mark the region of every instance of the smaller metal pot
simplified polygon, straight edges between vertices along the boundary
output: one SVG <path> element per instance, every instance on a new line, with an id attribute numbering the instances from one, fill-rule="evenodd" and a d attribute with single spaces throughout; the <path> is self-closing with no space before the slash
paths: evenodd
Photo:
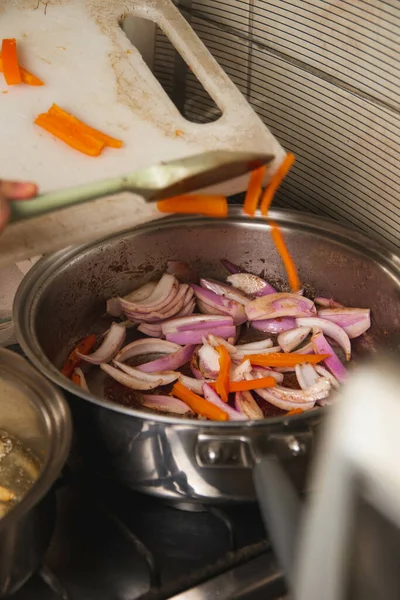
<path id="1" fill-rule="evenodd" d="M 34 453 L 41 463 L 41 469 L 38 479 L 19 503 L 0 520 L 0 597 L 6 596 L 16 591 L 32 574 L 40 564 L 50 542 L 55 518 L 55 499 L 51 489 L 61 470 L 68 456 L 72 434 L 72 424 L 69 410 L 61 392 L 31 367 L 23 358 L 8 350 L 0 349 L 0 428 L 15 437 Z"/>

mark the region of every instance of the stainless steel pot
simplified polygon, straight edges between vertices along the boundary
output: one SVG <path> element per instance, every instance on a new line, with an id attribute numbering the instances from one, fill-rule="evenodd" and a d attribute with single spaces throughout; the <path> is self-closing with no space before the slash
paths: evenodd
<path id="1" fill-rule="evenodd" d="M 289 472 L 297 476 L 299 485 L 304 485 L 304 475 L 315 428 L 323 415 L 323 410 L 297 416 L 242 423 L 219 423 L 177 419 L 125 408 L 87 394 L 60 375 L 59 367 L 78 339 L 89 332 L 104 330 L 101 319 L 105 309 L 105 299 L 116 294 L 123 294 L 157 276 L 164 270 L 167 259 L 185 259 L 204 274 L 218 278 L 226 275 L 218 259 L 227 258 L 242 265 L 252 272 L 263 274 L 276 285 L 285 285 L 285 275 L 278 255 L 270 238 L 265 220 L 244 218 L 238 209 L 232 209 L 229 219 L 225 221 L 189 217 L 173 218 L 150 224 L 99 242 L 65 250 L 44 259 L 31 270 L 19 288 L 14 307 L 14 317 L 20 342 L 27 355 L 42 373 L 69 392 L 82 446 L 95 469 L 119 480 L 130 487 L 174 501 L 208 502 L 254 500 L 253 465 L 262 465 L 261 457 L 271 452 L 285 462 Z M 282 226 L 289 246 L 299 266 L 301 278 L 310 294 L 332 296 L 349 305 L 372 308 L 373 323 L 370 333 L 354 343 L 356 357 L 373 350 L 381 344 L 387 348 L 398 346 L 399 336 L 400 259 L 363 237 L 332 222 L 295 212 L 274 212 L 271 216 Z M 255 476 L 259 477 L 261 466 L 254 469 Z"/>
<path id="2" fill-rule="evenodd" d="M 18 439 L 35 454 L 41 464 L 41 470 L 38 478 L 33 486 L 18 504 L 0 520 L 0 597 L 13 593 L 24 583 L 40 564 L 49 544 L 53 528 L 55 513 L 55 501 L 53 493 L 49 493 L 67 458 L 72 432 L 70 412 L 61 392 L 35 370 L 21 357 L 7 350 L 0 349 L 0 427 Z"/>

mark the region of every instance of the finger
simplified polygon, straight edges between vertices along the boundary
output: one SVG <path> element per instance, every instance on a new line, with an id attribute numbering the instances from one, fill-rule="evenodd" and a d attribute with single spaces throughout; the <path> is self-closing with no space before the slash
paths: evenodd
<path id="1" fill-rule="evenodd" d="M 3 230 L 7 223 L 10 215 L 10 207 L 8 202 L 0 195 L 0 232 Z"/>
<path id="2" fill-rule="evenodd" d="M 37 194 L 37 187 L 35 184 L 27 182 L 22 182 L 0 181 L 0 195 L 7 199 L 12 200 L 29 199 Z"/>

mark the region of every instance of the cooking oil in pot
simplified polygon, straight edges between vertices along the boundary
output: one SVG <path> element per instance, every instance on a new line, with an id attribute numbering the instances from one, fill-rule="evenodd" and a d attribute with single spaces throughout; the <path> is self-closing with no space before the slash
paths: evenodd
<path id="1" fill-rule="evenodd" d="M 6 515 L 25 495 L 33 485 L 39 476 L 40 468 L 40 464 L 38 460 L 31 451 L 27 448 L 16 438 L 3 430 L 0 430 L 0 519 Z"/>

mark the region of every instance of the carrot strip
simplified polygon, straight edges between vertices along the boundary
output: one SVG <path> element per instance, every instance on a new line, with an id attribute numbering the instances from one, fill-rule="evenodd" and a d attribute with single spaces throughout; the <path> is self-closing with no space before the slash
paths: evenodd
<path id="1" fill-rule="evenodd" d="M 263 194 L 261 201 L 260 209 L 263 216 L 267 216 L 268 211 L 277 190 L 281 184 L 283 180 L 289 171 L 295 160 L 295 155 L 289 152 L 286 155 L 283 161 L 277 170 L 272 177 L 268 185 Z"/>
<path id="2" fill-rule="evenodd" d="M 71 378 L 72 382 L 81 387 L 81 378 L 79 374 L 78 374 L 74 371 Z"/>
<path id="3" fill-rule="evenodd" d="M 269 223 L 271 227 L 271 234 L 272 238 L 284 264 L 287 274 L 290 287 L 293 293 L 297 292 L 301 289 L 301 285 L 296 266 L 288 250 L 286 245 L 281 231 L 276 223 L 270 221 Z"/>
<path id="4" fill-rule="evenodd" d="M 123 144 L 122 141 L 109 136 L 98 130 L 89 126 L 61 108 L 57 104 L 53 104 L 48 111 L 48 114 L 67 122 L 81 132 L 98 140 L 106 146 L 117 148 L 121 148 Z"/>
<path id="5" fill-rule="evenodd" d="M 245 199 L 243 206 L 243 211 L 250 216 L 254 216 L 258 206 L 262 191 L 262 184 L 266 171 L 266 167 L 265 165 L 251 172 L 249 182 Z"/>
<path id="6" fill-rule="evenodd" d="M 172 388 L 171 395 L 175 396 L 187 404 L 195 413 L 210 419 L 220 421 L 224 421 L 228 420 L 228 414 L 224 411 L 215 405 L 194 393 L 178 381 Z"/>
<path id="7" fill-rule="evenodd" d="M 89 156 L 98 156 L 104 148 L 104 143 L 90 136 L 72 129 L 64 122 L 55 118 L 55 117 L 45 113 L 41 113 L 35 120 L 35 124 L 44 129 L 71 147 Z"/>
<path id="8" fill-rule="evenodd" d="M 292 367 L 298 364 L 310 363 L 311 364 L 316 364 L 329 357 L 331 355 L 325 354 L 302 354 L 290 353 L 286 354 L 276 353 L 271 353 L 269 354 L 256 354 L 244 357 L 243 362 L 248 359 L 251 364 L 269 367 Z"/>
<path id="9" fill-rule="evenodd" d="M 19 65 L 18 60 L 16 40 L 15 38 L 10 39 L 2 39 L 2 47 L 3 69 L 5 79 L 8 85 L 15 85 L 21 83 L 21 77 Z"/>
<path id="10" fill-rule="evenodd" d="M 22 82 L 28 85 L 35 86 L 40 86 L 44 85 L 44 82 L 34 75 L 25 69 L 21 67 L 19 67 L 20 74 Z M 0 72 L 3 72 L 3 60 L 0 52 Z"/>
<path id="11" fill-rule="evenodd" d="M 289 416 L 297 414 L 300 414 L 304 412 L 302 409 L 297 408 L 289 411 L 285 414 L 285 416 Z"/>
<path id="12" fill-rule="evenodd" d="M 61 370 L 62 374 L 67 377 L 70 377 L 76 367 L 81 363 L 81 359 L 77 356 L 77 352 L 85 355 L 88 354 L 93 347 L 96 341 L 96 337 L 94 334 L 86 337 L 81 340 L 76 347 L 70 354 Z"/>
<path id="13" fill-rule="evenodd" d="M 216 387 L 215 386 L 216 391 L 221 398 L 224 402 L 228 402 L 229 387 L 230 383 L 229 380 L 231 364 L 231 359 L 229 354 L 225 346 L 221 345 L 216 348 L 219 355 L 219 365 L 220 367 L 217 379 L 215 383 Z"/>
<path id="14" fill-rule="evenodd" d="M 228 213 L 228 206 L 226 197 L 209 195 L 205 196 L 195 195 L 181 195 L 158 201 L 157 204 L 157 208 L 160 212 L 165 213 L 199 214 L 212 217 L 223 218 L 227 217 Z"/>
<path id="15" fill-rule="evenodd" d="M 252 380 L 235 382 L 229 382 L 229 392 L 231 393 L 233 392 L 248 391 L 270 387 L 276 386 L 276 380 L 272 377 L 266 377 Z"/>

